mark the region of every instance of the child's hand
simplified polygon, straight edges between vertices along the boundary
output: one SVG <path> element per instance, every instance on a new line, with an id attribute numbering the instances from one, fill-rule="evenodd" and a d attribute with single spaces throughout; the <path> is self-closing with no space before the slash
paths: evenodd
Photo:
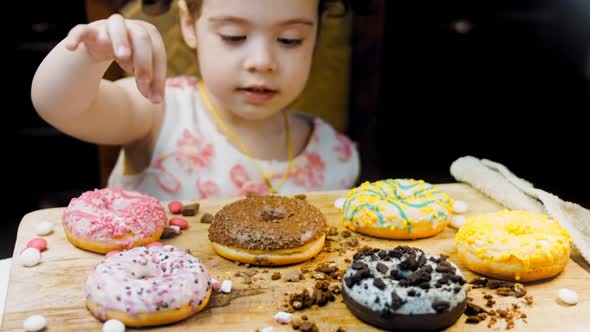
<path id="1" fill-rule="evenodd" d="M 89 24 L 78 25 L 71 30 L 65 40 L 65 47 L 72 51 L 76 50 L 80 44 L 84 44 L 89 55 L 97 61 L 116 61 L 124 70 L 135 75 L 137 86 L 141 94 L 155 103 L 160 102 L 164 93 L 164 83 L 166 72 L 166 60 L 165 47 L 159 32 L 153 25 L 143 21 L 124 19 L 120 14 L 114 14 L 107 19 L 93 22 Z"/>

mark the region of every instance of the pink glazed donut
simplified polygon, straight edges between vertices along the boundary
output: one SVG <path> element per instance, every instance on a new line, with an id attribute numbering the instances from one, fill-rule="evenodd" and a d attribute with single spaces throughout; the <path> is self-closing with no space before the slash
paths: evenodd
<path id="1" fill-rule="evenodd" d="M 164 228 L 167 219 L 165 210 L 157 199 L 148 195 L 134 191 L 128 191 L 116 188 L 107 188 L 84 192 L 80 197 L 71 200 L 63 215 L 63 225 L 66 237 L 73 244 L 82 249 L 100 253 L 105 253 L 115 250 L 128 249 L 133 247 L 147 244 L 159 240 Z"/>
<path id="2" fill-rule="evenodd" d="M 160 247 L 138 247 L 121 252 L 103 260 L 90 274 L 86 282 L 87 306 L 90 312 L 99 319 L 104 321 L 112 319 L 120 320 L 125 326 L 152 326 L 172 323 L 186 318 L 203 309 L 208 303 L 212 289 L 211 278 L 201 262 L 190 254 L 187 250 L 183 250 L 170 245 Z"/>

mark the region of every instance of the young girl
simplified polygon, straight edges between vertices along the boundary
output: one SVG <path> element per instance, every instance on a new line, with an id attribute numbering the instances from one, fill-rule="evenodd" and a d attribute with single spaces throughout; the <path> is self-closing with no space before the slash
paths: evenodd
<path id="1" fill-rule="evenodd" d="M 119 15 L 85 25 L 76 26 L 46 57 L 36 72 L 32 86 L 32 101 L 41 117 L 63 132 L 89 142 L 123 146 L 122 152 L 109 180 L 109 185 L 142 191 L 163 200 L 188 199 L 242 195 L 248 192 L 292 194 L 302 192 L 350 188 L 354 185 L 359 173 L 359 157 L 354 143 L 320 119 L 285 110 L 302 92 L 308 78 L 325 0 L 179 0 L 180 24 L 185 42 L 197 52 L 202 79 L 187 77 L 165 78 L 166 58 L 164 45 L 157 29 L 146 22 L 125 19 Z M 134 76 L 113 82 L 101 78 L 113 60 Z"/>

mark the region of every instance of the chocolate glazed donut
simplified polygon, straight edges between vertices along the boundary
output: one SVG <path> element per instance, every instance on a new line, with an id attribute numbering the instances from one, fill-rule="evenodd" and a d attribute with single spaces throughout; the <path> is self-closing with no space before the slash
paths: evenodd
<path id="1" fill-rule="evenodd" d="M 467 284 L 461 272 L 454 263 L 448 261 L 444 255 L 437 257 L 423 252 L 422 250 L 405 246 L 399 246 L 392 250 L 366 249 L 354 255 L 354 260 L 344 274 L 343 283 L 343 299 L 350 311 L 360 319 L 367 323 L 383 329 L 401 331 L 418 331 L 439 330 L 453 325 L 466 308 Z"/>
<path id="2" fill-rule="evenodd" d="M 314 256 L 322 249 L 325 238 L 326 219 L 322 212 L 305 200 L 281 196 L 251 196 L 226 205 L 216 214 L 209 229 L 209 239 L 215 251 L 220 255 L 226 258 L 244 263 L 259 265 L 281 265 L 298 263 Z"/>

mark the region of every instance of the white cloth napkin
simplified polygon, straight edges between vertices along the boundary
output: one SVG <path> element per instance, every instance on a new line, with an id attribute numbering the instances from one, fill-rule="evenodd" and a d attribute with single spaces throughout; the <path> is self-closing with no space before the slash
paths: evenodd
<path id="1" fill-rule="evenodd" d="M 12 258 L 10 258 L 0 260 L 0 328 L 1 330 L 2 323 L 7 291 L 9 275 L 10 267 Z"/>
<path id="2" fill-rule="evenodd" d="M 532 183 L 518 177 L 502 164 L 485 159 L 478 159 L 472 156 L 465 156 L 458 159 L 451 164 L 450 171 L 453 177 L 458 181 L 467 183 L 484 194 L 490 197 L 508 209 L 517 210 L 525 210 L 545 214 L 559 222 L 570 234 L 573 243 L 586 261 L 590 264 L 590 210 L 571 202 L 564 201 L 555 195 L 534 187 Z"/>

